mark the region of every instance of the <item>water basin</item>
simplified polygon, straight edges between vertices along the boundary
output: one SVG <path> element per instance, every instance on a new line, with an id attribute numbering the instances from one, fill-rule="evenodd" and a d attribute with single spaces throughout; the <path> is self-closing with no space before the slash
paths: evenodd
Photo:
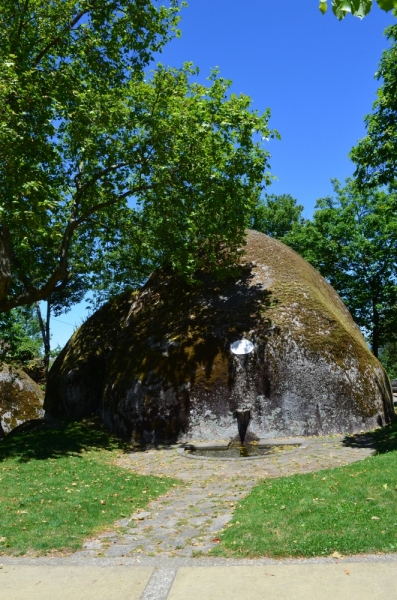
<path id="1" fill-rule="evenodd" d="M 188 458 L 216 460 L 256 459 L 263 458 L 288 452 L 292 452 L 304 448 L 302 441 L 294 441 L 295 443 L 269 441 L 265 440 L 258 442 L 247 442 L 243 444 L 236 441 L 220 443 L 207 443 L 187 444 L 182 448 L 178 448 L 178 453 Z"/>

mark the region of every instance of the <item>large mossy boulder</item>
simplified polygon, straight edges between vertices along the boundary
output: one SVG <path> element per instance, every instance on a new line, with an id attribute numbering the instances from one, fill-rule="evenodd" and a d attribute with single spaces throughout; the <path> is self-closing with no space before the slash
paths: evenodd
<path id="1" fill-rule="evenodd" d="M 123 437 L 149 442 L 164 442 L 235 437 L 237 431 L 235 409 L 249 407 L 251 411 L 250 433 L 260 437 L 303 436 L 367 430 L 391 421 L 394 415 L 390 382 L 378 360 L 371 354 L 363 337 L 338 295 L 319 273 L 290 248 L 263 234 L 250 231 L 237 275 L 221 283 L 206 274 L 201 277 L 200 284 L 189 286 L 171 272 L 155 272 L 140 292 L 124 294 L 101 308 L 74 335 L 57 359 L 50 371 L 45 404 L 46 413 L 54 417 L 81 417 L 98 411 L 108 428 Z M 254 347 L 251 353 L 241 356 L 234 355 L 230 349 L 231 344 L 243 338 L 251 341 Z"/>
<path id="2" fill-rule="evenodd" d="M 43 404 L 44 400 L 44 393 L 40 386 L 33 381 L 26 373 L 21 370 L 4 364 L 0 366 L 0 438 L 18 426 L 30 420 L 42 418 L 44 414 Z"/>

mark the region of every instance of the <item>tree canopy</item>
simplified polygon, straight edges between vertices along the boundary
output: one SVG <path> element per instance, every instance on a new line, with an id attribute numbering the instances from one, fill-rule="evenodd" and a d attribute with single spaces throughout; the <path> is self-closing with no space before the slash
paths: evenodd
<path id="1" fill-rule="evenodd" d="M 354 16 L 361 18 L 363 18 L 371 11 L 373 2 L 370 0 L 332 0 L 332 10 L 335 16 L 340 20 L 344 19 L 347 14 L 350 13 Z M 377 5 L 386 12 L 388 12 L 397 7 L 397 0 L 376 0 Z M 327 0 L 320 0 L 319 9 L 324 15 L 327 12 L 328 6 Z"/>
<path id="2" fill-rule="evenodd" d="M 40 326 L 32 307 L 18 307 L 9 312 L 0 314 L 0 367 L 2 362 L 15 363 L 22 363 L 33 359 L 41 355 L 43 345 L 40 333 Z"/>
<path id="3" fill-rule="evenodd" d="M 335 196 L 318 199 L 312 220 L 306 221 L 303 225 L 292 230 L 283 240 L 291 246 L 319 270 L 337 291 L 347 306 L 357 324 L 368 334 L 374 355 L 378 356 L 379 348 L 390 340 L 397 327 L 397 221 L 395 217 L 397 209 L 397 194 L 392 190 L 358 190 L 354 180 L 348 180 L 346 185 L 342 186 L 337 180 L 333 180 Z"/>
<path id="4" fill-rule="evenodd" d="M 376 77 L 382 80 L 382 84 L 377 93 L 377 98 L 373 107 L 373 113 L 366 116 L 365 121 L 367 134 L 352 150 L 350 156 L 357 166 L 355 174 L 360 185 L 373 187 L 391 184 L 396 180 L 397 158 L 397 25 L 393 25 L 386 30 L 386 34 L 392 45 L 383 54 Z"/>
<path id="5" fill-rule="evenodd" d="M 249 97 L 228 95 L 229 83 L 213 73 L 207 86 L 191 82 L 196 72 L 189 64 L 178 70 L 160 66 L 150 75 L 144 73 L 153 56 L 177 31 L 179 0 L 168 0 L 166 8 L 153 0 L 66 0 L 49 4 L 43 0 L 19 3 L 9 0 L 0 1 L 0 312 L 44 299 L 66 285 L 74 273 L 89 266 L 105 243 L 116 244 L 120 226 L 140 220 L 145 232 L 137 241 L 144 262 L 167 263 L 188 277 L 203 264 L 217 266 L 225 246 L 231 248 L 231 257 L 241 242 L 252 199 L 252 188 L 269 183 L 268 154 L 260 140 L 278 135 L 268 129 L 269 111 L 262 115 L 252 111 Z M 131 236 L 138 228 L 131 227 Z"/>
<path id="6" fill-rule="evenodd" d="M 302 213 L 304 206 L 297 204 L 296 200 L 289 194 L 283 194 L 279 195 L 271 194 L 266 194 L 264 197 L 259 199 L 252 213 L 250 221 L 250 227 L 272 237 L 282 240 L 297 226 L 303 223 Z"/>

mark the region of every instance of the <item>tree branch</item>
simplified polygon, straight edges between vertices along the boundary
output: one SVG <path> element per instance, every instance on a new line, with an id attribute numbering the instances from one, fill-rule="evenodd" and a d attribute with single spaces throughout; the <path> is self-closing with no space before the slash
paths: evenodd
<path id="1" fill-rule="evenodd" d="M 17 32 L 17 38 L 16 38 L 18 41 L 21 35 L 24 23 L 24 18 L 26 13 L 27 13 L 29 2 L 29 0 L 26 0 L 25 3 L 20 20 L 20 21 Z"/>
<path id="2" fill-rule="evenodd" d="M 7 226 L 0 223 L 0 301 L 6 298 L 11 282 L 12 275 L 11 274 L 11 245 L 10 234 Z"/>
<path id="3" fill-rule="evenodd" d="M 61 41 L 65 34 L 69 32 L 82 18 L 85 14 L 89 13 L 92 7 L 86 8 L 76 15 L 76 16 L 64 29 L 61 34 L 51 40 L 41 51 L 34 60 L 34 66 L 37 67 L 40 62 L 45 55 L 49 52 L 49 50 L 55 46 Z M 95 0 L 93 2 L 94 5 Z"/>
<path id="4" fill-rule="evenodd" d="M 76 227 L 85 221 L 93 214 L 103 209 L 113 205 L 119 201 L 129 196 L 137 193 L 142 191 L 152 189 L 155 185 L 149 185 L 145 184 L 128 190 L 122 194 L 106 202 L 96 205 L 87 211 L 80 217 L 76 221 L 77 224 Z"/>
<path id="5" fill-rule="evenodd" d="M 79 193 L 81 196 L 84 191 L 93 185 L 102 178 L 108 174 L 120 168 L 129 164 L 129 163 L 125 161 L 123 162 L 114 164 L 100 171 L 96 174 L 86 183 L 82 185 L 79 189 Z M 81 176 L 79 174 L 77 177 Z"/>
<path id="6" fill-rule="evenodd" d="M 128 196 L 154 187 L 155 186 L 145 184 L 128 190 L 119 196 L 114 197 L 110 200 L 93 206 L 77 219 L 76 215 L 78 203 L 76 199 L 73 205 L 68 223 L 65 229 L 59 255 L 59 261 L 56 268 L 42 287 L 34 290 L 26 290 L 14 299 L 6 300 L 6 294 L 0 297 L 0 314 L 18 306 L 35 303 L 35 302 L 46 299 L 55 290 L 58 281 L 67 282 L 70 277 L 68 266 L 68 255 L 73 235 L 76 229 L 92 215 L 106 208 L 115 204 Z"/>

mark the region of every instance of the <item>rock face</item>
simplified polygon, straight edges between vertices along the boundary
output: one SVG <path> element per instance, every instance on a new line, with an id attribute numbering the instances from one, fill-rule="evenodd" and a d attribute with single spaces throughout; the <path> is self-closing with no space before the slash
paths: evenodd
<path id="1" fill-rule="evenodd" d="M 44 400 L 44 393 L 40 387 L 25 373 L 21 370 L 6 365 L 2 365 L 0 372 L 0 438 L 19 425 L 29 420 L 34 419 L 42 418 L 44 414 L 43 404 Z"/>
<path id="2" fill-rule="evenodd" d="M 263 234 L 250 231 L 237 276 L 220 283 L 208 276 L 203 276 L 199 285 L 189 287 L 171 272 L 155 272 L 140 292 L 124 294 L 100 309 L 74 335 L 57 359 L 50 371 L 45 404 L 46 413 L 54 417 L 80 417 L 97 411 L 110 429 L 124 438 L 133 438 L 146 442 L 223 439 L 237 435 L 236 409 L 251 409 L 249 432 L 260 437 L 311 435 L 367 430 L 390 421 L 394 414 L 390 382 L 381 365 L 368 349 L 364 339 L 338 295 L 319 273 L 290 248 Z M 231 353 L 231 344 L 243 339 L 250 341 L 232 347 L 254 347 L 250 353 L 241 355 Z"/>

